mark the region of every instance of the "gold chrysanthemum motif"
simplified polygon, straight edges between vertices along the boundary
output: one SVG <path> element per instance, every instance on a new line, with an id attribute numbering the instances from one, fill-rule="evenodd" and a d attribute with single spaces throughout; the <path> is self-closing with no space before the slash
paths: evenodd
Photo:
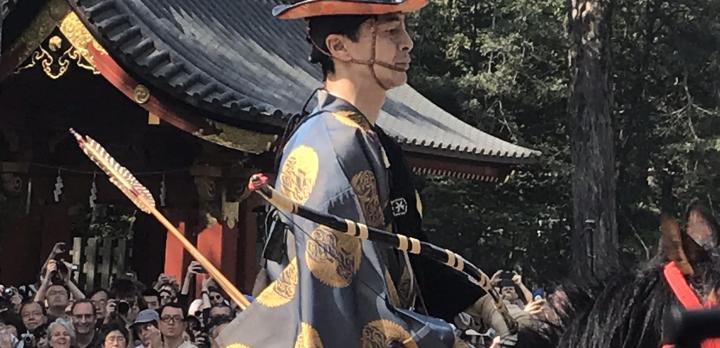
<path id="1" fill-rule="evenodd" d="M 366 223 L 370 226 L 380 228 L 384 225 L 384 219 L 380 204 L 377 188 L 376 179 L 371 170 L 362 170 L 353 176 L 351 180 L 351 185 L 360 203 Z"/>
<path id="2" fill-rule="evenodd" d="M 370 127 L 369 121 L 362 115 L 355 111 L 338 111 L 333 113 L 334 118 L 341 123 L 348 126 L 361 129 L 364 131 L 369 131 Z"/>
<path id="3" fill-rule="evenodd" d="M 272 283 L 257 297 L 256 301 L 261 305 L 272 308 L 284 305 L 291 301 L 295 295 L 298 283 L 297 259 L 293 258 L 289 265 L 285 268 L 276 281 Z"/>
<path id="4" fill-rule="evenodd" d="M 355 237 L 343 234 L 324 226 L 321 226 L 312 231 L 306 243 L 305 253 L 305 257 L 307 265 L 314 277 L 330 287 L 340 288 L 348 286 L 352 282 L 352 278 L 360 267 L 361 259 L 361 241 Z"/>
<path id="5" fill-rule="evenodd" d="M 243 344 L 235 343 L 227 346 L 224 348 L 251 348 L 248 346 Z"/>
<path id="6" fill-rule="evenodd" d="M 361 337 L 361 344 L 362 348 L 385 348 L 391 346 L 392 342 L 399 342 L 403 344 L 405 348 L 418 348 L 416 341 L 412 340 L 410 334 L 401 326 L 389 320 L 383 320 L 370 321 L 362 330 Z"/>
<path id="7" fill-rule="evenodd" d="M 322 342 L 319 334 L 309 323 L 302 322 L 300 332 L 297 338 L 295 343 L 294 348 L 323 348 Z"/>
<path id="8" fill-rule="evenodd" d="M 315 150 L 308 146 L 302 145 L 292 150 L 284 162 L 280 174 L 280 192 L 296 202 L 302 204 L 307 201 L 315 185 L 319 168 L 319 159 Z"/>

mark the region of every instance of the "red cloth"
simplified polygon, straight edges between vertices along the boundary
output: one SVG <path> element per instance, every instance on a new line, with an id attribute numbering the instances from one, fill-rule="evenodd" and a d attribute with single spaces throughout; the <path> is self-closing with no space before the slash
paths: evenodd
<path id="1" fill-rule="evenodd" d="M 671 261 L 665 265 L 663 272 L 666 281 L 680 303 L 687 309 L 693 310 L 716 307 L 717 305 L 716 301 L 709 299 L 702 304 L 695 293 L 688 284 L 684 276 L 676 264 Z M 701 346 L 703 348 L 720 348 L 720 338 L 710 339 L 704 340 Z M 665 344 L 662 348 L 670 348 L 674 347 L 673 345 Z"/>

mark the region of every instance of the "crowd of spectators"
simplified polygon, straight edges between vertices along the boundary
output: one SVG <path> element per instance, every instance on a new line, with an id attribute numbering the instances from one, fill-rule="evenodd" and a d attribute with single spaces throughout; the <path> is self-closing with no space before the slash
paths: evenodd
<path id="1" fill-rule="evenodd" d="M 109 288 L 97 288 L 86 294 L 72 281 L 73 265 L 66 262 L 61 257 L 65 252 L 63 243 L 57 243 L 39 273 L 38 280 L 35 284 L 19 286 L 0 286 L 0 348 L 123 348 L 127 347 L 144 348 L 204 348 L 217 347 L 215 340 L 219 331 L 233 319 L 240 310 L 233 304 L 229 302 L 223 292 L 196 261 L 191 262 L 181 285 L 175 278 L 161 273 L 153 284 L 141 284 L 132 273 L 113 279 Z M 200 294 L 197 298 L 189 296 L 196 278 L 201 283 Z"/>
<path id="2" fill-rule="evenodd" d="M 561 325 L 559 309 L 565 307 L 567 303 L 567 296 L 563 290 L 559 288 L 554 290 L 548 294 L 543 288 L 538 287 L 531 291 L 523 282 L 521 274 L 515 271 L 499 270 L 491 278 L 490 282 L 500 296 L 510 316 L 517 324 L 520 329 L 526 329 L 538 332 L 543 331 L 543 326 L 553 325 L 557 326 Z M 464 340 L 468 347 L 475 348 L 494 348 L 506 346 L 501 340 L 511 331 L 490 294 L 486 294 L 479 299 L 471 306 L 455 317 L 454 324 L 456 328 L 456 335 Z"/>
<path id="3" fill-rule="evenodd" d="M 86 294 L 72 281 L 73 265 L 62 260 L 64 243 L 57 243 L 40 271 L 35 284 L 16 287 L 0 285 L 0 348 L 217 348 L 215 337 L 241 310 L 231 303 L 211 278 L 196 261 L 190 262 L 181 285 L 174 277 L 162 274 L 151 284 L 141 284 L 132 273 L 115 278 L 108 289 L 98 288 Z M 527 288 L 518 272 L 501 270 L 492 275 L 491 282 L 501 297 L 510 315 L 520 327 L 535 327 L 558 323 L 557 310 L 565 299 L 563 291 L 555 291 L 548 296 L 540 287 L 533 290 Z M 472 348 L 502 347 L 500 339 L 510 331 L 490 294 L 486 294 L 457 316 L 452 324 L 457 328 L 456 334 Z M 201 284 L 199 296 L 189 296 L 196 280 Z"/>

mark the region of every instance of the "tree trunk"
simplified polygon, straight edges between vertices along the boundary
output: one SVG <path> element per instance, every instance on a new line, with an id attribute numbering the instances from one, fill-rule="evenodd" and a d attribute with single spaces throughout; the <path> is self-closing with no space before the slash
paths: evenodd
<path id="1" fill-rule="evenodd" d="M 570 0 L 569 25 L 570 49 L 569 47 L 570 83 L 568 107 L 571 129 L 572 160 L 574 164 L 573 183 L 574 228 L 572 237 L 573 261 L 573 275 L 583 280 L 603 279 L 618 263 L 618 241 L 616 221 L 614 137 L 612 129 L 610 108 L 612 101 L 610 82 L 610 10 L 611 0 Z"/>
<path id="2" fill-rule="evenodd" d="M 8 12 L 9 14 L 9 7 L 6 11 L 6 8 L 8 0 L 0 0 L 0 63 L 2 60 L 2 42 L 3 22 L 5 17 Z"/>

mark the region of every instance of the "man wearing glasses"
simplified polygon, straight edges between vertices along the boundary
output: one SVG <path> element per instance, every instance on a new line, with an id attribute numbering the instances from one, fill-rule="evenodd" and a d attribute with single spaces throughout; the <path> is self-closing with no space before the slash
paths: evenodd
<path id="1" fill-rule="evenodd" d="M 98 336 L 96 328 L 96 310 L 92 301 L 88 299 L 82 299 L 73 303 L 71 310 L 72 320 L 73 325 L 76 331 L 76 344 L 78 348 L 96 348 L 100 346 L 100 342 L 98 340 Z"/>
<path id="2" fill-rule="evenodd" d="M 162 348 L 198 348 L 188 341 L 185 340 L 184 334 L 186 327 L 184 314 L 181 306 L 176 303 L 170 303 L 163 305 L 160 309 L 160 318 L 159 327 L 162 337 L 164 343 Z"/>

